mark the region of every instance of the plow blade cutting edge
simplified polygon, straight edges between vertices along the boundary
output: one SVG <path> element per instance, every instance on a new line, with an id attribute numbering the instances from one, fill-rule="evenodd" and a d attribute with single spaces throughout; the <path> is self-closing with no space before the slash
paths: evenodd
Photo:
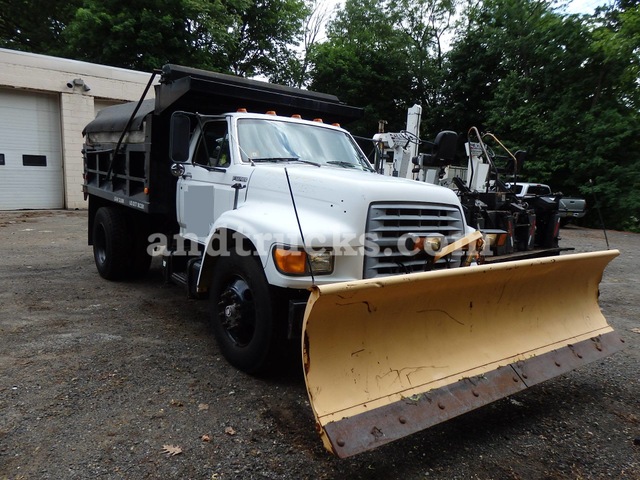
<path id="1" fill-rule="evenodd" d="M 325 447 L 339 457 L 347 457 L 376 447 L 432 426 L 608 355 L 622 348 L 624 343 L 608 324 L 598 305 L 598 288 L 605 266 L 620 252 L 602 251 L 365 280 L 314 287 L 306 309 L 303 330 L 303 351 L 305 380 L 310 400 Z"/>

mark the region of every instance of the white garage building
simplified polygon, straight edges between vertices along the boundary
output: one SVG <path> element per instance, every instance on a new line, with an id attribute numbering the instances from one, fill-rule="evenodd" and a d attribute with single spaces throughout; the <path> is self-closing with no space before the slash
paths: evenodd
<path id="1" fill-rule="evenodd" d="M 83 142 L 82 131 L 100 109 L 110 105 L 139 99 L 152 74 L 148 73 L 4 49 L 0 49 L 0 210 L 36 209 L 87 208 L 81 191 L 83 163 L 81 151 Z M 148 98 L 153 97 L 153 89 L 149 89 Z"/>

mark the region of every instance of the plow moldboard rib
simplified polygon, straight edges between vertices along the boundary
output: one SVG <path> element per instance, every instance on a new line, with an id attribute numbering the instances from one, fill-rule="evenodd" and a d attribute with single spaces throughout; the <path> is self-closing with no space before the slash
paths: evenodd
<path id="1" fill-rule="evenodd" d="M 617 255 L 618 251 L 606 251 L 390 277 L 321 286 L 313 291 L 306 310 L 303 330 L 305 379 L 309 396 L 325 447 L 341 457 L 349 456 L 400 438 L 504 397 L 618 350 L 622 343 L 602 315 L 597 302 L 598 286 L 607 263 Z"/>

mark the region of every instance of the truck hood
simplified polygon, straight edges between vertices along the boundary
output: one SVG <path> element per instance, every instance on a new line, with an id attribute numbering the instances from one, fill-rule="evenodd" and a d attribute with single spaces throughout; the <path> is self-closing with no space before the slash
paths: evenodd
<path id="1" fill-rule="evenodd" d="M 248 186 L 245 201 L 239 208 L 252 212 L 252 222 L 260 218 L 265 222 L 264 228 L 270 224 L 271 228 L 264 231 L 273 231 L 273 225 L 278 225 L 282 233 L 298 238 L 301 228 L 308 245 L 328 246 L 336 243 L 335 234 L 361 237 L 365 230 L 369 206 L 375 202 L 442 204 L 452 206 L 460 211 L 460 203 L 454 192 L 446 188 L 411 180 L 387 177 L 371 172 L 323 166 L 291 165 L 284 168 L 280 166 L 258 166 L 252 174 Z M 300 225 L 296 222 L 296 210 Z"/>
<path id="2" fill-rule="evenodd" d="M 377 201 L 406 201 L 453 204 L 458 206 L 459 202 L 454 192 L 449 189 L 417 181 L 385 176 L 370 172 L 334 167 L 317 167 L 297 166 L 293 168 L 287 168 L 294 195 L 310 201 L 332 204 L 351 202 L 357 207 Z"/>

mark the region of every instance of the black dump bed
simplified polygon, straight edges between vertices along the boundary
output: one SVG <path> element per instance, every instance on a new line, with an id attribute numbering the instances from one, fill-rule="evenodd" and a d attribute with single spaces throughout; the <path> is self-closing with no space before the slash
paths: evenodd
<path id="1" fill-rule="evenodd" d="M 155 99 L 127 103 L 103 109 L 84 129 L 85 141 L 84 157 L 85 161 L 85 194 L 94 195 L 110 202 L 115 202 L 147 213 L 174 214 L 175 180 L 170 174 L 169 144 L 169 126 L 171 114 L 177 110 L 207 114 L 218 114 L 236 111 L 242 107 L 250 112 L 264 113 L 274 109 L 278 115 L 289 116 L 296 114 L 308 119 L 321 118 L 328 123 L 347 123 L 362 117 L 363 109 L 345 105 L 335 96 L 176 65 L 168 64 L 160 72 L 160 82 L 155 87 Z"/>
<path id="2" fill-rule="evenodd" d="M 363 113 L 362 109 L 345 105 L 335 96 L 238 77 L 169 64 L 162 67 L 162 86 L 156 89 L 156 109 L 158 114 L 167 109 L 179 109 L 207 114 L 214 114 L 235 111 L 239 108 L 245 108 L 249 111 L 263 113 L 269 110 L 274 110 L 280 115 L 289 116 L 295 114 L 311 119 L 319 117 L 330 123 L 346 123 L 360 118 Z"/>
<path id="3" fill-rule="evenodd" d="M 83 135 L 90 133 L 98 133 L 109 132 L 122 133 L 139 102 L 130 102 L 124 104 L 107 107 L 98 112 L 96 118 L 87 125 L 83 131 Z M 138 131 L 142 129 L 143 122 L 146 116 L 154 112 L 155 104 L 155 99 L 151 99 L 142 101 L 134 117 L 130 126 L 129 131 Z"/>
<path id="4" fill-rule="evenodd" d="M 145 117 L 151 113 L 158 116 L 169 111 L 181 110 L 206 114 L 217 114 L 235 111 L 240 108 L 245 108 L 251 112 L 264 113 L 270 110 L 275 110 L 277 114 L 287 116 L 298 114 L 305 118 L 311 119 L 320 117 L 327 123 L 348 123 L 362 117 L 363 110 L 343 103 L 334 95 L 315 92 L 186 67 L 168 64 L 163 67 L 159 85 L 155 85 L 155 100 L 147 100 L 143 101 L 131 124 L 131 130 L 139 130 Z M 111 132 L 123 132 L 138 102 L 132 102 L 107 108 L 99 112 L 95 120 L 87 125 L 82 133 Z"/>

